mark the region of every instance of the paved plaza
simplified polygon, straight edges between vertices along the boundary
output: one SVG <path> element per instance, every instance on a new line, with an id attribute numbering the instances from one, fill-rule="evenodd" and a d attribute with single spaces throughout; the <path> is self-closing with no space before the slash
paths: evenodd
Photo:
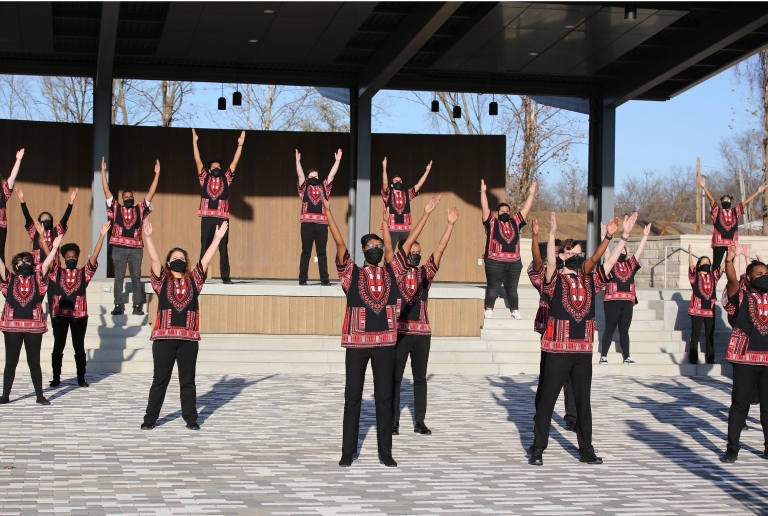
<path id="1" fill-rule="evenodd" d="M 365 387 L 360 455 L 351 468 L 339 468 L 344 377 L 340 375 L 205 376 L 197 378 L 201 432 L 187 431 L 180 416 L 177 383 L 172 383 L 157 429 L 140 431 L 151 376 L 140 374 L 93 375 L 91 388 L 81 390 L 71 378 L 58 389 L 46 389 L 52 406 L 36 406 L 29 376 L 18 375 L 10 404 L 0 407 L 0 514 L 322 514 L 657 514 L 768 514 L 768 462 L 762 459 L 763 439 L 753 406 L 739 462 L 723 466 L 718 459 L 724 447 L 730 383 L 727 378 L 596 377 L 593 382 L 594 444 L 606 463 L 598 467 L 578 463 L 574 434 L 563 430 L 561 413 L 557 413 L 543 467 L 528 466 L 525 449 L 531 444 L 535 376 L 500 377 L 434 375 L 430 380 L 428 423 L 434 433 L 429 437 L 410 432 L 411 383 L 405 381 L 403 434 L 394 438 L 394 456 L 400 467 L 391 469 L 377 464 L 371 380 Z"/>

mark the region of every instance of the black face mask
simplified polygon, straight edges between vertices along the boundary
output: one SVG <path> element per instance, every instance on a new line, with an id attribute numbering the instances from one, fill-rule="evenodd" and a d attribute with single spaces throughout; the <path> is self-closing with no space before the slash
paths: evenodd
<path id="1" fill-rule="evenodd" d="M 626 253 L 622 253 L 618 258 L 617 261 L 620 262 L 625 262 L 627 258 L 627 254 Z"/>
<path id="2" fill-rule="evenodd" d="M 316 186 L 320 184 L 320 181 L 318 177 L 314 177 L 314 176 L 307 179 L 307 183 L 312 186 Z"/>
<path id="3" fill-rule="evenodd" d="M 760 292 L 768 292 L 768 275 L 764 275 L 755 278 L 750 281 L 751 287 Z"/>
<path id="4" fill-rule="evenodd" d="M 123 202 L 124 207 L 129 208 L 133 208 L 134 206 L 134 199 L 132 198 L 128 198 L 130 199 L 124 199 Z"/>
<path id="5" fill-rule="evenodd" d="M 18 275 L 24 277 L 30 276 L 32 272 L 33 268 L 31 264 L 24 262 L 20 262 L 16 267 Z"/>
<path id="6" fill-rule="evenodd" d="M 558 257 L 556 257 L 556 268 L 559 269 L 563 269 L 564 265 L 564 263 L 562 259 Z"/>
<path id="7" fill-rule="evenodd" d="M 421 257 L 420 254 L 410 254 L 409 257 L 409 265 L 412 267 L 418 267 L 420 262 Z"/>
<path id="8" fill-rule="evenodd" d="M 709 273 L 711 270 L 711 265 L 709 264 L 703 264 L 699 266 L 699 270 L 700 272 Z"/>
<path id="9" fill-rule="evenodd" d="M 403 190 L 403 183 L 400 181 L 398 181 L 393 183 L 393 188 L 396 190 Z"/>
<path id="10" fill-rule="evenodd" d="M 569 269 L 576 270 L 580 270 L 585 260 L 583 256 L 578 255 L 572 256 L 568 258 L 564 261 L 564 266 Z"/>
<path id="11" fill-rule="evenodd" d="M 380 248 L 371 248 L 373 249 L 368 249 L 364 251 L 364 257 L 366 262 L 370 264 L 377 265 L 380 263 L 384 255 L 384 250 Z"/>
<path id="12" fill-rule="evenodd" d="M 181 259 L 174 259 L 169 263 L 169 267 L 172 271 L 177 272 L 185 272 L 187 268 L 187 265 L 185 261 Z"/>
<path id="13" fill-rule="evenodd" d="M 221 168 L 217 167 L 218 168 L 212 168 L 210 172 L 213 177 L 219 177 L 222 175 L 222 171 Z"/>
<path id="14" fill-rule="evenodd" d="M 66 259 L 65 261 L 65 265 L 67 269 L 76 269 L 77 267 L 78 260 L 76 259 Z"/>
<path id="15" fill-rule="evenodd" d="M 732 204 L 731 201 L 722 201 L 721 204 L 722 208 L 725 209 L 730 209 Z"/>
<path id="16" fill-rule="evenodd" d="M 502 222 L 508 222 L 511 220 L 511 216 L 510 213 L 505 213 L 507 212 L 503 213 L 500 213 L 498 219 Z"/>
<path id="17" fill-rule="evenodd" d="M 53 227 L 53 224 L 51 219 L 44 219 L 40 221 L 43 227 L 46 231 L 50 231 Z"/>

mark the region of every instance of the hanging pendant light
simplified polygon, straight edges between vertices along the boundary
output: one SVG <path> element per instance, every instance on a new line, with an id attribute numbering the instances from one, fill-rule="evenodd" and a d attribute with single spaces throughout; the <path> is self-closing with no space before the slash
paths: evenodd
<path id="1" fill-rule="evenodd" d="M 431 104 L 431 112 L 436 113 L 440 112 L 439 111 L 439 103 L 437 99 L 434 99 Z"/>
<path id="2" fill-rule="evenodd" d="M 218 100 L 218 110 L 226 110 L 226 98 L 224 97 L 223 86 L 223 82 L 222 85 L 222 91 L 221 95 L 222 95 Z"/>
<path id="3" fill-rule="evenodd" d="M 239 91 L 239 74 L 236 68 L 236 75 L 237 83 L 236 90 L 233 94 L 232 99 L 232 105 L 237 107 L 242 106 L 242 95 Z"/>
<path id="4" fill-rule="evenodd" d="M 457 105 L 456 104 L 453 108 L 453 117 L 454 119 L 458 119 L 461 118 L 462 114 L 461 113 L 461 107 Z"/>

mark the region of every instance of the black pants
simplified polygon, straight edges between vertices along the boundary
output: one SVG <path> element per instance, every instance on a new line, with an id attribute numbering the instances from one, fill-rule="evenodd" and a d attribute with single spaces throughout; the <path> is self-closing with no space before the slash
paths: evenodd
<path id="1" fill-rule="evenodd" d="M 410 234 L 410 231 L 391 231 L 390 234 L 393 249 L 397 249 L 398 242 L 402 239 L 407 239 Z"/>
<path id="2" fill-rule="evenodd" d="M 308 278 L 309 263 L 313 246 L 314 244 L 317 254 L 320 280 L 324 283 L 329 281 L 326 250 L 328 237 L 328 226 L 324 224 L 310 223 L 301 223 L 301 227 L 300 231 L 302 244 L 302 251 L 300 261 L 300 265 L 299 282 L 306 282 Z"/>
<path id="3" fill-rule="evenodd" d="M 0 228 L 0 259 L 3 263 L 7 264 L 5 256 L 5 249 L 7 237 L 7 227 L 3 228 Z"/>
<path id="4" fill-rule="evenodd" d="M 399 335 L 396 347 L 396 361 L 395 365 L 392 406 L 393 410 L 393 424 L 399 424 L 400 414 L 400 396 L 401 384 L 409 354 L 410 355 L 413 380 L 415 422 L 424 422 L 427 406 L 427 381 L 426 376 L 431 340 L 431 336 L 425 335 Z"/>
<path id="5" fill-rule="evenodd" d="M 213 241 L 215 234 L 216 228 L 222 224 L 226 219 L 212 217 L 201 217 L 201 247 L 200 258 L 202 258 Z M 222 280 L 226 280 L 230 279 L 230 266 L 228 254 L 228 239 L 230 231 L 227 231 L 221 240 L 218 247 L 220 259 L 220 273 Z"/>
<path id="6" fill-rule="evenodd" d="M 691 316 L 692 324 L 692 329 L 691 338 L 689 346 L 689 358 L 691 363 L 697 363 L 698 359 L 699 343 L 700 332 L 702 323 L 705 325 L 706 351 L 705 357 L 707 363 L 714 363 L 715 359 L 713 339 L 714 339 L 714 333 L 715 321 L 714 317 Z"/>
<path id="7" fill-rule="evenodd" d="M 152 347 L 154 364 L 153 382 L 150 389 L 148 403 L 144 422 L 153 424 L 158 420 L 175 362 L 178 366 L 178 371 L 182 416 L 187 423 L 197 422 L 195 372 L 199 345 L 198 341 L 182 340 L 155 340 Z"/>
<path id="8" fill-rule="evenodd" d="M 632 321 L 634 304 L 632 301 L 609 301 L 604 302 L 605 328 L 601 343 L 601 355 L 606 356 L 610 349 L 617 325 L 619 329 L 619 342 L 621 347 L 621 351 L 624 359 L 628 358 L 630 354 L 629 350 L 630 346 L 629 329 Z"/>
<path id="9" fill-rule="evenodd" d="M 10 394 L 15 377 L 15 372 L 20 356 L 22 345 L 24 345 L 29 369 L 36 395 L 39 397 L 43 395 L 42 380 L 42 373 L 40 363 L 40 356 L 43 333 L 36 333 L 4 332 L 6 359 L 4 371 L 3 396 L 7 396 Z"/>
<path id="10" fill-rule="evenodd" d="M 541 385 L 541 394 L 534 421 L 534 439 L 533 448 L 546 449 L 548 442 L 552 416 L 555 404 L 561 389 L 567 378 L 571 380 L 577 412 L 576 429 L 579 450 L 585 450 L 591 447 L 592 431 L 591 397 L 592 353 L 549 353 L 546 359 L 546 366 L 544 372 L 544 378 Z"/>
<path id="11" fill-rule="evenodd" d="M 83 381 L 86 371 L 86 365 L 87 361 L 84 346 L 84 340 L 87 328 L 88 320 L 88 316 L 82 318 L 62 317 L 58 317 L 52 318 L 52 328 L 54 339 L 53 351 L 51 356 L 52 362 L 52 374 L 55 380 L 60 378 L 64 351 L 68 332 L 71 327 L 73 349 L 77 372 L 78 381 Z"/>
<path id="12" fill-rule="evenodd" d="M 741 364 L 733 364 L 733 378 L 732 403 L 729 410 L 728 425 L 728 437 L 727 450 L 738 452 L 740 448 L 739 442 L 741 432 L 746 423 L 746 419 L 754 389 L 757 388 L 760 404 L 760 420 L 764 435 L 764 445 L 768 450 L 768 366 Z"/>
<path id="13" fill-rule="evenodd" d="M 367 365 L 370 358 L 373 375 L 376 418 L 378 452 L 382 455 L 392 455 L 392 398 L 394 370 L 396 357 L 395 345 L 385 347 L 354 349 L 350 348 L 346 349 L 345 363 L 346 373 L 345 400 L 343 424 L 343 437 L 342 454 L 352 455 L 357 452 L 362 397 Z"/>
<path id="14" fill-rule="evenodd" d="M 724 258 L 727 252 L 728 246 L 724 246 L 722 247 L 713 247 L 713 259 L 712 270 L 718 269 L 721 265 Z"/>
<path id="15" fill-rule="evenodd" d="M 138 249 L 116 246 L 112 246 L 112 257 L 114 268 L 114 301 L 115 305 L 124 306 L 123 297 L 124 280 L 127 266 L 129 270 L 133 291 L 132 297 L 134 305 L 143 305 L 145 302 L 145 295 L 141 278 L 141 266 L 143 258 L 143 249 Z"/>
<path id="16" fill-rule="evenodd" d="M 567 377 L 563 385 L 562 389 L 564 396 L 565 414 L 564 419 L 567 425 L 568 424 L 576 421 L 577 415 L 577 410 L 573 390 L 570 377 Z M 540 372 L 537 389 L 535 397 L 535 408 L 538 409 L 542 391 L 542 385 L 546 364 L 546 360 L 549 353 L 541 350 Z"/>
<path id="17" fill-rule="evenodd" d="M 522 262 L 518 260 L 514 262 L 504 262 L 487 259 L 485 261 L 485 270 L 487 281 L 485 300 L 485 308 L 493 308 L 500 288 L 503 282 L 510 310 L 518 310 L 518 294 L 517 289 L 522 268 Z"/>

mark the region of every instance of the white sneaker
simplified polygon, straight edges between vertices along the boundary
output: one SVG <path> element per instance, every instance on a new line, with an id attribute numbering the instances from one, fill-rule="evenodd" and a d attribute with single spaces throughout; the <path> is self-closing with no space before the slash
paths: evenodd
<path id="1" fill-rule="evenodd" d="M 522 315 L 520 314 L 519 310 L 515 310 L 510 312 L 513 319 L 519 320 L 522 319 Z"/>
<path id="2" fill-rule="evenodd" d="M 492 319 L 493 317 L 493 310 L 491 309 L 485 309 L 484 319 Z"/>
<path id="3" fill-rule="evenodd" d="M 599 364 L 608 364 L 608 360 L 606 356 L 601 356 L 599 362 Z"/>
<path id="4" fill-rule="evenodd" d="M 624 361 L 623 363 L 626 364 L 632 364 L 636 363 L 631 357 L 627 357 Z"/>

